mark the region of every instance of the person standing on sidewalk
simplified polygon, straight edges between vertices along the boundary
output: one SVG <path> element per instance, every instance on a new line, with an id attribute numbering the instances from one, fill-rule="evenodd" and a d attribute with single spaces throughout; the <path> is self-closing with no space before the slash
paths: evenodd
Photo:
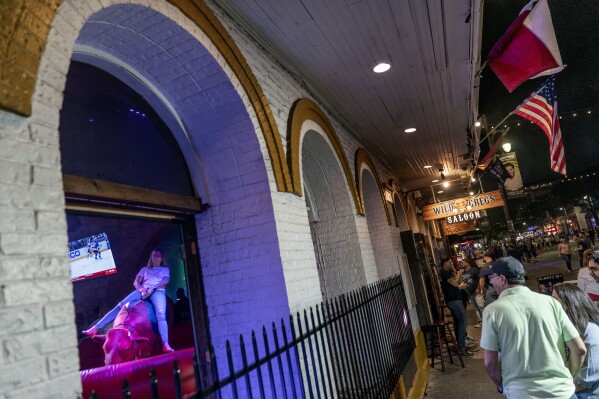
<path id="1" fill-rule="evenodd" d="M 572 254 L 572 250 L 571 248 L 567 237 L 563 237 L 565 238 L 562 238 L 560 243 L 558 246 L 558 253 L 561 258 L 566 262 L 566 265 L 568 269 L 568 271 L 572 271 L 571 260 Z"/>
<path id="2" fill-rule="evenodd" d="M 498 298 L 498 294 L 495 289 L 490 283 L 488 277 L 479 272 L 479 294 L 482 295 L 484 302 L 482 307 L 486 306 L 494 301 Z M 493 261 L 497 259 L 494 252 L 486 252 L 483 256 L 484 263 L 480 270 L 491 268 Z M 480 305 L 480 299 L 479 302 Z"/>
<path id="3" fill-rule="evenodd" d="M 579 270 L 577 280 L 577 285 L 581 290 L 587 294 L 592 301 L 599 301 L 599 283 L 589 269 L 590 254 L 595 251 L 592 249 L 586 249 L 583 254 L 583 267 Z"/>
<path id="4" fill-rule="evenodd" d="M 580 236 L 575 236 L 574 239 L 577 243 L 577 249 L 579 257 L 579 268 L 583 268 L 583 257 L 584 253 L 587 249 L 591 249 L 591 244 L 590 240 L 586 238 L 584 233 L 581 233 Z"/>
<path id="5" fill-rule="evenodd" d="M 488 274 L 492 284 L 500 295 L 496 301 L 486 307 L 483 313 L 483 326 L 480 344 L 483 349 L 484 364 L 498 391 L 504 394 L 508 399 L 525 398 L 529 399 L 544 398 L 562 399 L 575 398 L 574 394 L 575 388 L 572 375 L 576 375 L 581 366 L 586 353 L 586 348 L 576 328 L 569 319 L 559 302 L 552 297 L 534 292 L 525 286 L 525 272 L 522 263 L 511 257 L 496 259 L 490 269 L 483 270 L 481 274 Z M 566 365 L 566 345 L 570 351 L 570 371 Z"/>
<path id="6" fill-rule="evenodd" d="M 465 308 L 462 301 L 461 289 L 466 289 L 466 284 L 461 279 L 462 275 L 462 271 L 456 271 L 452 261 L 448 258 L 441 259 L 442 265 L 442 269 L 440 273 L 441 286 L 445 302 L 453 317 L 454 325 L 454 329 L 458 346 L 462 356 L 473 356 L 473 352 L 467 347 L 466 340 L 467 317 Z"/>
<path id="7" fill-rule="evenodd" d="M 477 267 L 473 267 L 470 263 L 466 261 L 462 261 L 461 264 L 463 270 L 462 275 L 462 279 L 466 284 L 465 292 L 466 292 L 470 302 L 475 311 L 478 321 L 478 323 L 474 326 L 477 328 L 482 328 L 482 312 L 484 308 L 481 308 L 476 300 L 476 294 L 478 289 L 479 283 L 479 275 L 480 269 Z"/>
<path id="8" fill-rule="evenodd" d="M 579 371 L 575 374 L 573 373 L 576 386 L 576 397 L 582 399 L 599 398 L 599 310 L 585 293 L 573 284 L 563 283 L 554 285 L 553 295 L 562 305 L 569 318 L 575 326 L 583 339 L 587 350 L 587 354 Z"/>

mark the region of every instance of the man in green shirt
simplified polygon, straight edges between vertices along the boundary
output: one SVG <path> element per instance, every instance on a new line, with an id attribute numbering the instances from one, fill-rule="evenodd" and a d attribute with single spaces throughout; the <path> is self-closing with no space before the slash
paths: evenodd
<path id="1" fill-rule="evenodd" d="M 484 309 L 483 316 L 483 327 L 480 345 L 484 350 L 484 363 L 488 373 L 496 385 L 499 392 L 503 392 L 508 399 L 517 398 L 545 398 L 566 399 L 574 397 L 574 386 L 572 375 L 576 375 L 586 353 L 586 348 L 576 329 L 568 318 L 559 302 L 550 296 L 533 292 L 525 286 L 525 272 L 521 263 L 513 257 L 504 257 L 496 260 L 490 269 L 483 270 L 481 274 L 489 276 L 490 282 L 499 294 L 499 298 Z M 570 349 L 570 371 L 565 363 L 565 345 Z"/>

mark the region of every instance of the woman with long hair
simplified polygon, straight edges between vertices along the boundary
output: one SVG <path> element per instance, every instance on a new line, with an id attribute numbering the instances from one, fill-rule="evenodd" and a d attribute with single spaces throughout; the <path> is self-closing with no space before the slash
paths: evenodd
<path id="1" fill-rule="evenodd" d="M 168 326 L 166 320 L 166 297 L 165 288 L 170 280 L 170 274 L 168 266 L 166 266 L 164 254 L 162 250 L 157 248 L 153 250 L 148 261 L 147 266 L 141 268 L 135 278 L 133 283 L 135 290 L 128 295 L 101 319 L 87 330 L 82 333 L 89 336 L 94 336 L 102 328 L 107 324 L 115 319 L 123 306 L 128 304 L 131 309 L 139 300 L 150 300 L 154 308 L 158 324 L 158 328 L 163 344 L 163 352 L 174 352 L 168 342 Z"/>
<path id="2" fill-rule="evenodd" d="M 599 310 L 586 294 L 574 284 L 562 283 L 554 285 L 552 294 L 563 306 L 567 315 L 576 328 L 583 339 L 587 350 L 587 353 L 581 368 L 574 377 L 574 381 L 576 385 L 576 394 L 579 399 L 595 398 L 599 397 Z"/>
<path id="3" fill-rule="evenodd" d="M 591 249 L 586 249 L 583 254 L 583 267 L 579 270 L 577 280 L 577 284 L 579 288 L 583 291 L 589 296 L 591 300 L 595 301 L 599 301 L 599 284 L 590 272 L 589 267 L 589 260 L 590 254 L 595 250 Z"/>

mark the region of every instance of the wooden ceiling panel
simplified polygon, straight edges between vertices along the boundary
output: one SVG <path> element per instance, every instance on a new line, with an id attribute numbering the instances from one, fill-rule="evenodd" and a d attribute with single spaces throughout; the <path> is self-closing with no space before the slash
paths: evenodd
<path id="1" fill-rule="evenodd" d="M 369 151 L 385 161 L 409 188 L 439 174 L 437 168 L 423 169 L 425 165 L 442 164 L 448 176 L 466 174 L 458 169 L 462 154 L 466 153 L 466 131 L 469 119 L 469 100 L 472 92 L 470 57 L 471 24 L 479 21 L 465 22 L 471 7 L 471 0 L 326 0 L 214 0 L 281 63 L 298 76 L 322 103 L 341 119 L 354 135 L 362 140 Z M 374 74 L 371 69 L 380 61 L 390 61 L 392 69 L 384 74 Z M 415 134 L 403 133 L 407 127 L 417 127 Z"/>

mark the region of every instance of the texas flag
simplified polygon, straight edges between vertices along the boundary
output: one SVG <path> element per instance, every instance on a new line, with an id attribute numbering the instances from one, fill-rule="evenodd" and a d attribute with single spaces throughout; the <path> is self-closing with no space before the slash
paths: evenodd
<path id="1" fill-rule="evenodd" d="M 506 32 L 493 47 L 488 56 L 488 65 L 495 73 L 510 93 L 522 83 L 527 80 L 541 76 L 555 74 L 564 68 L 558 46 L 548 5 L 546 0 L 533 0 L 524 7 L 517 18 L 510 26 Z"/>

